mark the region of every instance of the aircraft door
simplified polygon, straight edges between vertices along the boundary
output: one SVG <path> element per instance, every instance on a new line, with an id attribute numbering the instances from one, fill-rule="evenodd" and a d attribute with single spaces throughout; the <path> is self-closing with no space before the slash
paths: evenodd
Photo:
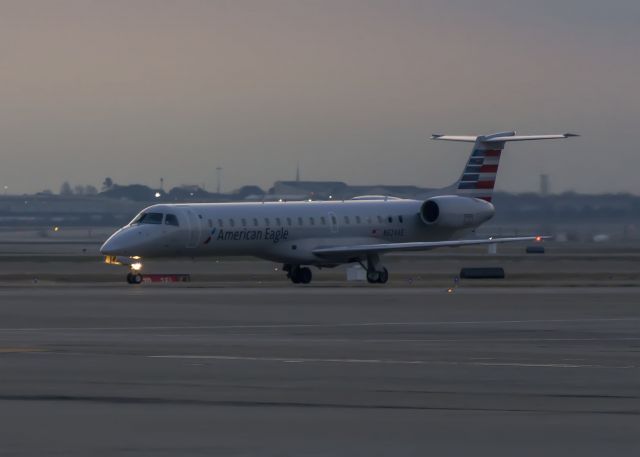
<path id="1" fill-rule="evenodd" d="M 187 216 L 188 226 L 187 248 L 197 248 L 198 244 L 201 237 L 201 223 L 198 217 L 192 209 L 186 209 Z"/>
<path id="2" fill-rule="evenodd" d="M 338 221 L 337 217 L 334 212 L 329 212 L 328 214 L 331 233 L 337 233 L 338 231 Z"/>

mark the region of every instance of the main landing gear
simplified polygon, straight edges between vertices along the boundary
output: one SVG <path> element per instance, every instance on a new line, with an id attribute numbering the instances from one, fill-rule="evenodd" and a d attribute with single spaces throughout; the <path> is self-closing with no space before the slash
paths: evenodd
<path id="1" fill-rule="evenodd" d="M 388 282 L 389 276 L 388 270 L 380 264 L 379 256 L 376 254 L 368 254 L 366 261 L 366 266 L 363 262 L 359 261 L 360 265 L 366 270 L 366 278 L 369 284 L 384 284 Z M 295 284 L 309 284 L 312 279 L 312 271 L 307 267 L 302 267 L 299 265 L 285 264 L 282 269 L 287 273 L 287 277 Z"/>
<path id="2" fill-rule="evenodd" d="M 295 284 L 309 284 L 312 279 L 312 274 L 311 270 L 307 267 L 301 267 L 298 265 L 284 265 L 283 270 L 287 272 L 287 277 Z"/>
<path id="3" fill-rule="evenodd" d="M 389 277 L 388 270 L 383 267 L 380 271 L 373 270 L 371 271 L 367 271 L 366 277 L 368 282 L 372 284 L 376 283 L 383 284 L 387 282 Z"/>
<path id="4" fill-rule="evenodd" d="M 366 275 L 367 281 L 371 284 L 384 284 L 388 281 L 389 275 L 388 270 L 380 264 L 379 256 L 376 254 L 369 254 L 367 257 L 367 263 L 366 267 L 362 265 L 367 271 Z"/>

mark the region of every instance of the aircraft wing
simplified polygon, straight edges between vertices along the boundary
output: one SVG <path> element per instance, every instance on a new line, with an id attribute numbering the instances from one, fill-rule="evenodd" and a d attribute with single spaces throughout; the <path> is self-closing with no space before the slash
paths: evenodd
<path id="1" fill-rule="evenodd" d="M 323 257 L 358 255 L 373 253 L 381 253 L 407 251 L 414 251 L 429 250 L 444 247 L 455 247 L 479 245 L 485 245 L 499 243 L 521 242 L 528 241 L 540 241 L 551 237 L 531 236 L 527 237 L 490 238 L 486 239 L 466 240 L 437 241 L 423 242 L 388 243 L 322 247 L 313 250 L 313 254 Z"/>

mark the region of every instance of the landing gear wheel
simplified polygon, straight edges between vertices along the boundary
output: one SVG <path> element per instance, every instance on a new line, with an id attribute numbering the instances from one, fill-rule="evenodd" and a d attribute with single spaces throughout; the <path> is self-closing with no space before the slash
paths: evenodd
<path id="1" fill-rule="evenodd" d="M 371 270 L 367 271 L 367 276 L 366 274 L 367 281 L 371 284 L 384 284 L 388 281 L 389 275 L 388 270 L 384 267 L 379 271 L 375 270 Z"/>
<path id="2" fill-rule="evenodd" d="M 295 284 L 307 284 L 311 282 L 312 278 L 312 273 L 310 269 L 306 267 L 293 266 L 285 265 L 284 269 L 288 272 L 287 277 Z"/>
<path id="3" fill-rule="evenodd" d="M 130 284 L 141 284 L 143 280 L 143 276 L 141 274 L 137 273 L 129 273 L 127 276 L 127 282 Z"/>
<path id="4" fill-rule="evenodd" d="M 287 278 L 291 280 L 293 284 L 299 284 L 300 282 L 300 268 L 297 266 L 286 264 L 283 266 L 283 270 L 287 272 Z"/>
<path id="5" fill-rule="evenodd" d="M 378 278 L 378 283 L 383 284 L 387 283 L 389 276 L 388 270 L 387 269 L 383 267 L 382 271 L 378 272 L 379 277 Z"/>
<path id="6" fill-rule="evenodd" d="M 300 282 L 304 284 L 308 284 L 311 282 L 312 278 L 312 273 L 310 269 L 306 267 L 299 269 L 299 276 Z"/>
<path id="7" fill-rule="evenodd" d="M 367 271 L 367 281 L 372 284 L 377 283 L 379 282 L 380 274 L 380 272 L 373 270 L 369 270 L 371 271 Z"/>

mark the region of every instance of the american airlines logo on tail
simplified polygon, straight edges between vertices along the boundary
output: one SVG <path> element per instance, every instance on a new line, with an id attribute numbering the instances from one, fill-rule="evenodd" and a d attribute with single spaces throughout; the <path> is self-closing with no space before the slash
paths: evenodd
<path id="1" fill-rule="evenodd" d="M 501 154 L 501 149 L 474 149 L 461 178 L 458 184 L 458 193 L 483 199 L 490 202 L 492 197 L 491 194 L 494 187 Z"/>

